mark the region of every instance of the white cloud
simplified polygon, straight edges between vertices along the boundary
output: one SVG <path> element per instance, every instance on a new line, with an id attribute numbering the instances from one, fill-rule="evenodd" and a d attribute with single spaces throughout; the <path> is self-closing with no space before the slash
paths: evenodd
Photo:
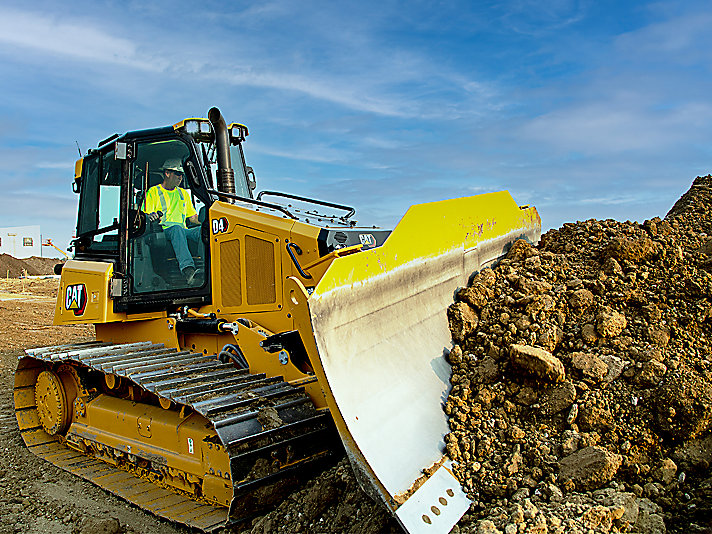
<path id="1" fill-rule="evenodd" d="M 707 38 L 712 21 L 712 13 L 700 11 L 676 16 L 631 32 L 620 35 L 615 42 L 617 51 L 629 57 L 639 59 L 644 58 L 648 60 L 660 63 L 662 59 L 661 55 L 671 56 L 682 64 L 698 61 L 712 57 L 712 50 L 703 44 Z"/>
<path id="2" fill-rule="evenodd" d="M 148 73 L 161 73 L 163 78 L 150 81 L 151 90 L 180 82 L 216 84 L 272 89 L 305 95 L 318 101 L 329 102 L 355 111 L 396 118 L 454 118 L 482 109 L 496 107 L 489 104 L 497 95 L 492 86 L 483 80 L 474 80 L 445 66 L 433 62 L 429 57 L 398 46 L 387 46 L 368 32 L 372 29 L 367 23 L 356 32 L 336 32 L 332 27 L 317 33 L 317 40 L 311 46 L 315 51 L 296 42 L 290 54 L 273 54 L 271 43 L 264 42 L 265 36 L 247 33 L 234 43 L 220 48 L 213 45 L 213 52 L 208 54 L 207 34 L 198 34 L 195 41 L 175 40 L 174 29 L 152 27 L 149 23 L 126 28 L 117 21 L 109 22 L 82 17 L 69 20 L 60 16 L 0 7 L 0 49 L 15 56 L 18 49 L 31 50 L 41 55 L 111 67 L 120 66 Z M 264 16 L 276 14 L 285 16 L 285 5 L 271 2 L 267 6 L 248 8 Z M 123 72 L 118 86 L 138 84 Z M 53 70 L 52 60 L 43 60 L 42 70 Z M 86 84 L 101 84 L 101 76 L 93 80 L 87 74 Z M 224 37 L 225 28 L 219 26 L 213 39 Z M 119 74 L 106 72 L 112 79 Z"/>
<path id="3" fill-rule="evenodd" d="M 0 43 L 10 47 L 28 48 L 53 56 L 63 56 L 80 60 L 125 65 L 144 70 L 160 70 L 163 62 L 137 54 L 136 45 L 130 40 L 116 37 L 97 28 L 94 21 L 83 21 L 71 23 L 64 22 L 59 19 L 36 13 L 24 12 L 8 9 L 0 9 Z"/>
<path id="4" fill-rule="evenodd" d="M 337 149 L 323 145 L 315 145 L 296 147 L 292 150 L 284 150 L 268 146 L 258 143 L 250 143 L 249 152 L 251 153 L 260 154 L 302 161 L 324 163 L 342 163 L 353 159 L 354 155 L 347 151 Z"/>
<path id="5" fill-rule="evenodd" d="M 664 80 L 669 73 L 660 73 L 661 83 L 649 78 L 648 83 L 637 86 L 637 79 L 624 74 L 619 76 L 596 73 L 588 81 L 590 87 L 576 95 L 578 102 L 558 107 L 549 112 L 523 122 L 520 131 L 522 138 L 549 147 L 555 154 L 572 153 L 601 156 L 632 151 L 667 151 L 689 142 L 691 136 L 706 136 L 712 123 L 712 104 L 702 100 L 694 93 L 687 95 L 678 87 L 664 88 Z"/>

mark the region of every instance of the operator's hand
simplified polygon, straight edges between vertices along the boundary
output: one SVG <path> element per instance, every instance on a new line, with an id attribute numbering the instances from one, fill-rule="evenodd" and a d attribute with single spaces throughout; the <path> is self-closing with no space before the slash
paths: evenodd
<path id="1" fill-rule="evenodd" d="M 152 222 L 158 221 L 161 217 L 162 216 L 162 212 L 158 211 L 160 212 L 153 212 L 148 214 L 148 220 Z"/>

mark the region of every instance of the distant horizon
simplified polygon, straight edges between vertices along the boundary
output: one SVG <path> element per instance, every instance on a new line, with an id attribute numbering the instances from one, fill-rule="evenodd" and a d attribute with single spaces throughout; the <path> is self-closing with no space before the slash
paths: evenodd
<path id="1" fill-rule="evenodd" d="M 704 45 L 712 19 L 710 2 L 562 0 L 544 5 L 529 0 L 477 3 L 457 1 L 433 6 L 425 2 L 331 3 L 272 1 L 228 5 L 214 0 L 116 4 L 79 1 L 61 5 L 43 0 L 31 3 L 9 0 L 0 5 L 0 114 L 4 126 L 0 136 L 0 226 L 25 226 L 29 217 L 64 251 L 76 229 L 77 197 L 71 191 L 75 159 L 111 134 L 174 124 L 187 117 L 205 116 L 209 107 L 218 106 L 227 120 L 245 123 L 251 131 L 245 145 L 247 162 L 255 169 L 259 190 L 277 190 L 354 206 L 360 223 L 392 228 L 410 205 L 508 189 L 517 203 L 536 206 L 544 231 L 580 219 L 638 220 L 663 217 L 696 178 L 712 172 L 712 102 L 710 98 L 712 50 Z"/>

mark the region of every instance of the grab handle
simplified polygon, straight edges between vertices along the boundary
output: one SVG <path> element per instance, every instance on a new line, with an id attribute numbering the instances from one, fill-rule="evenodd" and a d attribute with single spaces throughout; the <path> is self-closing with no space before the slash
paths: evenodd
<path id="1" fill-rule="evenodd" d="M 287 250 L 293 262 L 299 273 L 303 278 L 308 279 L 312 279 L 312 276 L 304 271 L 294 253 L 295 251 L 297 255 L 302 255 L 302 250 L 297 244 L 293 243 L 289 243 L 287 246 Z"/>

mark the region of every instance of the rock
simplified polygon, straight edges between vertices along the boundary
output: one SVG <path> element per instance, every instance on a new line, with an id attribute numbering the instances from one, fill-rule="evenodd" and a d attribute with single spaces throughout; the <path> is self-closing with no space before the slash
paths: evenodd
<path id="1" fill-rule="evenodd" d="M 598 338 L 596 331 L 596 327 L 592 324 L 584 324 L 581 329 L 581 336 L 585 343 L 591 344 L 595 342 Z"/>
<path id="2" fill-rule="evenodd" d="M 559 461 L 560 479 L 573 481 L 577 488 L 581 490 L 593 490 L 611 481 L 617 472 L 622 462 L 622 457 L 598 446 L 589 446 L 575 452 Z"/>
<path id="3" fill-rule="evenodd" d="M 635 531 L 641 534 L 666 534 L 666 528 L 661 513 L 660 515 L 661 508 L 647 498 L 639 499 L 639 515 L 634 527 Z"/>
<path id="4" fill-rule="evenodd" d="M 651 238 L 644 237 L 637 239 L 632 239 L 625 237 L 618 237 L 613 239 L 604 252 L 606 256 L 614 258 L 619 261 L 627 261 L 637 263 L 651 259 L 658 251 L 658 246 Z"/>
<path id="5" fill-rule="evenodd" d="M 519 450 L 515 450 L 515 451 L 512 455 L 507 462 L 505 466 L 505 470 L 508 476 L 511 476 L 519 471 L 522 463 L 523 462 L 523 458 Z"/>
<path id="6" fill-rule="evenodd" d="M 563 493 L 559 487 L 553 484 L 546 484 L 546 493 L 548 494 L 550 502 L 559 502 L 563 501 L 564 497 Z"/>
<path id="7" fill-rule="evenodd" d="M 477 524 L 476 534 L 502 534 L 500 530 L 496 528 L 495 524 L 489 520 L 482 520 Z"/>
<path id="8" fill-rule="evenodd" d="M 612 525 L 612 519 L 610 510 L 606 507 L 599 505 L 588 509 L 584 513 L 581 518 L 584 527 L 588 529 L 600 529 L 605 532 L 609 531 Z"/>
<path id="9" fill-rule="evenodd" d="M 538 401 L 538 393 L 532 388 L 527 386 L 520 389 L 515 398 L 516 402 L 522 405 L 526 406 L 530 406 Z"/>
<path id="10" fill-rule="evenodd" d="M 610 508 L 623 509 L 623 513 L 615 519 L 633 524 L 637 521 L 639 510 L 637 497 L 635 493 L 625 492 L 612 492 L 602 500 L 602 503 Z"/>
<path id="11" fill-rule="evenodd" d="M 481 282 L 477 280 L 472 286 L 459 289 L 456 294 L 457 299 L 470 305 L 475 309 L 480 310 L 485 306 L 493 294 L 492 289 Z"/>
<path id="12" fill-rule="evenodd" d="M 562 383 L 551 387 L 542 392 L 539 399 L 541 406 L 541 413 L 547 416 L 550 416 L 569 408 L 576 401 L 576 389 L 570 381 L 566 381 Z"/>
<path id="13" fill-rule="evenodd" d="M 539 331 L 537 339 L 538 344 L 550 352 L 553 352 L 561 342 L 563 338 L 563 332 L 561 328 L 556 325 L 547 325 Z"/>
<path id="14" fill-rule="evenodd" d="M 500 376 L 500 370 L 496 360 L 492 357 L 488 356 L 476 364 L 474 371 L 474 375 L 476 376 L 476 380 L 480 383 L 487 384 L 495 382 Z"/>
<path id="15" fill-rule="evenodd" d="M 585 431 L 600 430 L 609 430 L 615 426 L 612 414 L 604 408 L 594 405 L 585 405 L 579 409 L 578 419 L 577 420 L 581 429 Z"/>
<path id="16" fill-rule="evenodd" d="M 608 365 L 596 355 L 587 353 L 578 352 L 573 354 L 572 355 L 572 366 L 581 372 L 583 379 L 595 383 L 601 382 L 608 373 Z"/>
<path id="17" fill-rule="evenodd" d="M 526 436 L 526 432 L 516 425 L 509 426 L 509 435 L 511 440 L 515 441 L 519 441 L 523 440 Z"/>
<path id="18" fill-rule="evenodd" d="M 608 373 L 604 376 L 603 381 L 607 383 L 611 382 L 619 378 L 623 371 L 625 367 L 625 363 L 622 359 L 615 356 L 609 355 L 603 355 L 599 357 L 608 367 Z"/>
<path id="19" fill-rule="evenodd" d="M 649 340 L 656 345 L 663 348 L 667 346 L 669 342 L 670 338 L 670 329 L 666 326 L 650 326 L 647 331 L 647 335 Z"/>
<path id="20" fill-rule="evenodd" d="M 528 258 L 538 255 L 539 251 L 535 249 L 532 245 L 523 239 L 518 239 L 511 247 L 507 254 L 506 258 L 515 262 L 522 261 Z"/>
<path id="21" fill-rule="evenodd" d="M 526 309 L 527 314 L 533 315 L 543 311 L 546 312 L 550 311 L 554 309 L 556 305 L 555 300 L 549 295 L 546 294 L 542 295 L 536 295 L 532 297 L 530 301 L 526 306 L 525 311 Z M 524 301 L 529 298 L 530 297 L 525 297 Z"/>
<path id="22" fill-rule="evenodd" d="M 519 504 L 515 504 L 510 507 L 509 512 L 509 520 L 510 522 L 518 525 L 524 522 L 524 508 Z"/>
<path id="23" fill-rule="evenodd" d="M 541 280 L 533 280 L 520 277 L 517 284 L 519 290 L 525 295 L 538 294 L 542 294 L 547 292 L 551 290 L 552 286 L 548 282 Z"/>
<path id="24" fill-rule="evenodd" d="M 676 449 L 673 455 L 678 464 L 688 466 L 688 468 L 707 469 L 712 465 L 712 433 L 702 438 L 695 439 L 685 443 Z"/>
<path id="25" fill-rule="evenodd" d="M 677 466 L 670 458 L 665 458 L 659 467 L 653 470 L 652 474 L 660 482 L 665 485 L 669 485 L 675 480 L 675 476 L 677 472 Z"/>
<path id="26" fill-rule="evenodd" d="M 602 337 L 611 338 L 618 336 L 627 326 L 627 321 L 624 315 L 608 307 L 603 307 L 596 316 L 597 324 L 597 331 Z"/>
<path id="27" fill-rule="evenodd" d="M 510 353 L 512 364 L 526 373 L 538 379 L 551 382 L 562 382 L 565 378 L 565 369 L 561 361 L 546 350 L 525 345 L 513 344 L 510 348 Z"/>
<path id="28" fill-rule="evenodd" d="M 456 302 L 448 307 L 447 314 L 450 328 L 453 338 L 457 342 L 461 342 L 476 329 L 479 321 L 477 316 L 473 309 L 467 304 L 463 302 Z"/>
<path id="29" fill-rule="evenodd" d="M 478 273 L 473 277 L 472 284 L 480 283 L 489 288 L 494 288 L 496 281 L 496 276 L 493 270 L 489 267 L 484 269 Z"/>
<path id="30" fill-rule="evenodd" d="M 567 425 L 573 425 L 576 420 L 578 416 L 579 408 L 577 404 L 573 404 L 566 418 L 566 421 Z"/>
<path id="31" fill-rule="evenodd" d="M 701 254 L 712 255 L 712 238 L 708 239 L 697 249 L 694 251 Z"/>
<path id="32" fill-rule="evenodd" d="M 623 270 L 620 265 L 613 257 L 609 257 L 603 264 L 603 270 L 607 275 L 612 276 L 617 276 L 623 274 Z"/>
<path id="33" fill-rule="evenodd" d="M 686 441 L 699 437 L 712 427 L 712 385 L 697 373 L 690 371 L 674 376 L 658 388 L 655 400 L 656 419 L 661 429 L 676 440 Z"/>
<path id="34" fill-rule="evenodd" d="M 587 307 L 593 304 L 594 298 L 592 292 L 586 289 L 577 289 L 572 295 L 569 300 L 570 306 L 575 309 L 582 309 Z"/>
<path id="35" fill-rule="evenodd" d="M 652 387 L 657 385 L 663 378 L 667 370 L 667 366 L 656 360 L 651 360 L 642 364 L 641 368 L 634 377 L 634 382 L 641 387 Z"/>
<path id="36" fill-rule="evenodd" d="M 82 522 L 78 534 L 121 534 L 122 530 L 120 523 L 116 518 L 108 518 L 86 517 Z"/>

